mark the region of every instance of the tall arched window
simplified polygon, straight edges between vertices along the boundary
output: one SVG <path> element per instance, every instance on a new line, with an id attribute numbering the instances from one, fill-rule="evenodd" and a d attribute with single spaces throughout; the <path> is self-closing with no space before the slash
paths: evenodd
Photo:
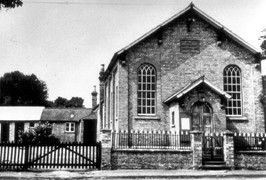
<path id="1" fill-rule="evenodd" d="M 226 115 L 233 116 L 242 116 L 242 88 L 241 71 L 239 67 L 235 65 L 228 65 L 224 70 L 223 75 L 224 91 L 225 91 L 233 97 L 231 99 L 227 101 L 226 114 Z"/>
<path id="2" fill-rule="evenodd" d="M 138 86 L 137 93 L 138 115 L 154 115 L 156 110 L 156 105 L 155 107 L 156 101 L 156 72 L 155 67 L 149 64 L 144 64 L 140 66 L 138 70 Z"/>

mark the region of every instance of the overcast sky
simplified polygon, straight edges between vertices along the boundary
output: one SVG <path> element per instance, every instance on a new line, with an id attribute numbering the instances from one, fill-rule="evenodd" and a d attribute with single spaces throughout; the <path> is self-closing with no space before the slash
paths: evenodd
<path id="1" fill-rule="evenodd" d="M 59 96 L 64 97 L 69 99 L 74 96 L 85 98 L 85 107 L 91 107 L 91 94 L 94 85 L 99 85 L 98 78 L 101 63 L 102 64 L 108 65 L 114 53 L 132 42 L 145 33 L 185 8 L 191 3 L 191 0 L 116 0 L 23 0 L 24 6 L 10 10 L 0 10 L 0 76 L 7 72 L 18 70 L 26 74 L 34 73 L 37 77 L 46 82 L 49 90 L 49 99 L 54 100 Z M 194 0 L 193 3 L 200 9 L 244 39 L 259 50 L 261 41 L 257 40 L 262 33 L 261 31 L 266 28 L 266 0 Z"/>

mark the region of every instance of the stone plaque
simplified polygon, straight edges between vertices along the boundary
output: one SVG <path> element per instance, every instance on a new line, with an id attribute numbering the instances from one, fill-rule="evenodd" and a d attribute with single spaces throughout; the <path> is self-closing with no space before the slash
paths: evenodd
<path id="1" fill-rule="evenodd" d="M 200 41 L 198 40 L 180 40 L 180 52 L 183 53 L 199 53 L 200 51 Z"/>

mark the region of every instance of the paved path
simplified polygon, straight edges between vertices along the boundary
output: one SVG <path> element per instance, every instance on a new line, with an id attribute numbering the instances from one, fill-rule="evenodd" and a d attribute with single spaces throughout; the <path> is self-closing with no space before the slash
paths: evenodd
<path id="1" fill-rule="evenodd" d="M 65 171 L 57 171 L 35 172 L 0 172 L 0 179 L 72 179 L 70 180 L 77 179 L 126 179 L 124 178 L 131 179 L 139 179 L 143 178 L 150 179 L 163 179 L 168 178 L 166 179 L 176 178 L 180 179 L 207 178 L 266 178 L 266 171 L 237 170 L 229 171 L 225 170 L 217 171 L 213 171 L 207 170 L 209 171 L 199 170 L 129 170 L 95 171 Z"/>

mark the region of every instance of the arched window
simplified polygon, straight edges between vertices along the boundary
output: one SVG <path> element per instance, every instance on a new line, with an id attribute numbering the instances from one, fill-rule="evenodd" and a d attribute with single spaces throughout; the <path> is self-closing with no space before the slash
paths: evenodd
<path id="1" fill-rule="evenodd" d="M 231 99 L 227 101 L 226 111 L 226 115 L 233 116 L 242 116 L 242 87 L 241 72 L 240 68 L 235 65 L 228 65 L 224 70 L 223 75 L 224 91 L 225 91 L 233 97 Z"/>
<path id="2" fill-rule="evenodd" d="M 138 70 L 138 81 L 137 98 L 138 110 L 137 108 L 138 115 L 154 115 L 156 110 L 156 105 L 155 107 L 156 101 L 156 72 L 155 67 L 149 64 L 144 64 L 140 66 Z"/>

